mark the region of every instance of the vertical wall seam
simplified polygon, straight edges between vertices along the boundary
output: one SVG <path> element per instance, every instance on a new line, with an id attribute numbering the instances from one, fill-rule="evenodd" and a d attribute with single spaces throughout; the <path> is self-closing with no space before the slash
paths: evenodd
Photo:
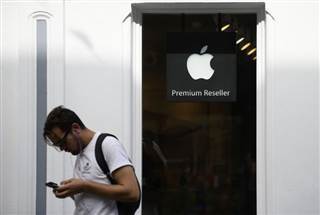
<path id="1" fill-rule="evenodd" d="M 0 175 L 0 190 L 1 188 L 0 197 L 0 214 L 4 214 L 3 200 L 3 178 L 4 174 L 3 167 L 3 160 L 4 162 L 3 155 L 3 75 L 3 44 L 3 33 L 4 31 L 2 30 L 3 26 L 3 3 L 4 2 L 0 1 L 0 18 L 1 16 L 0 23 L 0 71 Z"/>
<path id="2" fill-rule="evenodd" d="M 64 106 L 66 103 L 66 1 L 64 0 L 62 2 L 62 23 L 63 27 L 62 32 L 63 36 L 62 37 L 62 44 L 63 52 L 62 50 L 63 58 L 63 81 L 62 88 L 63 86 L 62 95 L 62 101 Z M 62 210 L 63 214 L 65 213 L 66 209 L 66 204 L 65 201 L 62 205 Z M 63 178 L 66 178 L 66 174 L 65 176 L 66 170 L 66 165 L 63 165 Z M 68 163 L 66 161 L 66 156 L 63 156 L 63 159 L 64 163 Z"/>
<path id="3" fill-rule="evenodd" d="M 125 77 L 124 58 L 124 35 L 124 31 L 123 27 L 124 23 L 121 23 L 121 59 L 120 64 L 121 70 L 121 80 L 122 84 L 121 89 L 126 89 L 125 86 Z M 120 134 L 122 141 L 123 144 L 127 144 L 125 142 L 126 139 L 124 130 L 125 120 L 125 116 L 126 116 L 124 104 L 125 104 L 125 90 L 122 90 L 121 99 L 121 115 L 122 119 L 121 120 L 121 124 L 120 128 L 121 128 Z M 130 150 L 131 152 L 131 148 L 130 146 Z"/>
<path id="4" fill-rule="evenodd" d="M 63 56 L 63 77 L 64 75 L 63 82 L 63 98 L 62 98 L 64 105 L 66 102 L 66 4 L 65 6 L 66 1 L 64 0 L 63 1 L 63 7 L 62 5 L 63 11 L 63 16 L 62 20 L 63 24 Z"/>

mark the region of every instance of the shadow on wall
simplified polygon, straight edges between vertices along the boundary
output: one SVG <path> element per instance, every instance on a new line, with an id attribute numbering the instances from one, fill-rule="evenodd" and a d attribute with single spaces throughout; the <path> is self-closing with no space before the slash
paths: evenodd
<path id="1" fill-rule="evenodd" d="M 70 33 L 76 38 L 88 49 L 95 59 L 96 59 L 101 63 L 105 63 L 101 57 L 97 54 L 94 48 L 94 46 L 91 39 L 90 39 L 88 35 L 81 31 L 77 30 L 70 30 Z"/>

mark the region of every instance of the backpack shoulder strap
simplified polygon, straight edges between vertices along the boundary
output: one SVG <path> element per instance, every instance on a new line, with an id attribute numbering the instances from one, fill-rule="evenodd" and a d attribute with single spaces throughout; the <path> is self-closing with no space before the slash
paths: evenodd
<path id="1" fill-rule="evenodd" d="M 103 141 L 107 136 L 111 136 L 117 139 L 117 137 L 111 134 L 106 133 L 101 133 L 97 139 L 95 149 L 95 154 L 96 160 L 99 166 L 104 173 L 108 178 L 113 185 L 115 182 L 110 173 L 110 171 L 107 163 L 104 157 L 103 151 L 102 149 L 102 145 Z"/>

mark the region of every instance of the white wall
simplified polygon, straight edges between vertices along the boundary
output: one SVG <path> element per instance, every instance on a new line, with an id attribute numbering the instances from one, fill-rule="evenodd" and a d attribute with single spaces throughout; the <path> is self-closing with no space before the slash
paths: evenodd
<path id="1" fill-rule="evenodd" d="M 97 131 L 113 133 L 122 141 L 129 153 L 131 153 L 130 130 L 130 97 L 126 94 L 130 94 L 130 57 L 130 18 L 124 22 L 124 18 L 129 14 L 131 9 L 130 4 L 118 3 L 101 3 L 84 2 L 80 3 L 76 1 L 72 2 L 69 1 L 64 4 L 65 16 L 65 42 L 64 46 L 65 54 L 65 70 L 63 83 L 65 90 L 63 94 L 65 106 L 74 110 L 78 114 L 87 127 Z M 62 159 L 58 152 L 52 151 L 50 155 L 51 165 L 56 174 L 47 173 L 53 178 L 58 181 L 67 178 L 72 177 L 72 168 L 71 155 L 64 155 L 63 162 L 64 169 L 61 169 L 59 165 L 54 165 L 58 161 Z M 65 201 L 61 208 L 61 200 L 57 199 L 50 193 L 47 193 L 47 201 L 51 203 L 47 207 L 48 214 L 62 214 L 62 210 L 65 214 L 72 214 L 73 208 L 73 202 L 69 199 Z M 55 177 L 58 174 L 60 178 Z M 52 91 L 57 88 L 53 87 Z"/>
<path id="2" fill-rule="evenodd" d="M 266 9 L 273 16 L 274 20 L 268 16 L 267 32 L 268 54 L 269 63 L 267 73 L 267 122 L 268 128 L 267 133 L 268 193 L 269 213 L 274 214 L 306 214 L 319 214 L 319 138 L 318 134 L 319 130 L 319 38 L 319 3 L 315 1 L 299 2 L 284 2 L 270 3 L 266 4 Z"/>
<path id="3" fill-rule="evenodd" d="M 2 17 L 17 21 L 10 24 L 6 23 L 0 25 L 7 30 L 1 33 L 2 39 L 7 42 L 1 44 L 1 59 L 7 63 L 1 65 L 1 131 L 0 135 L 1 141 L 0 145 L 1 153 L 0 157 L 1 161 L 0 165 L 1 173 L 1 202 L 0 209 L 2 214 L 10 212 L 15 213 L 25 210 L 27 212 L 33 211 L 33 203 L 35 199 L 34 191 L 36 185 L 33 182 L 35 179 L 34 159 L 32 158 L 34 154 L 34 143 L 35 138 L 32 133 L 34 124 L 27 124 L 27 122 L 33 122 L 29 118 L 30 112 L 34 115 L 32 111 L 34 96 L 29 98 L 29 101 L 22 98 L 33 90 L 34 86 L 31 78 L 28 78 L 28 71 L 21 71 L 21 64 L 15 63 L 25 58 L 21 52 L 21 36 L 20 25 L 26 22 L 15 18 L 20 16 L 21 10 L 10 7 L 5 7 L 3 11 Z M 16 199 L 18 192 L 21 191 L 21 197 Z M 29 116 L 25 115 L 27 112 Z M 25 178 L 25 180 L 20 179 Z"/>
<path id="4" fill-rule="evenodd" d="M 0 193 L 0 214 L 34 214 L 35 210 L 35 89 L 35 78 L 32 47 L 33 28 L 28 17 L 32 12 L 39 10 L 49 11 L 53 14 L 48 61 L 54 61 L 48 67 L 48 110 L 61 103 L 77 111 L 89 128 L 115 133 L 122 139 L 128 151 L 132 153 L 131 136 L 131 93 L 132 79 L 130 67 L 131 37 L 131 18 L 123 21 L 130 12 L 131 2 L 100 1 L 95 3 L 83 1 L 57 1 L 29 2 L 1 1 L 1 46 L 0 101 L 1 108 L 0 123 Z M 266 69 L 267 81 L 267 140 L 266 144 L 267 172 L 267 213 L 274 215 L 314 215 L 320 213 L 319 206 L 319 94 L 319 5 L 318 1 L 267 1 L 266 9 L 273 17 L 267 15 L 267 65 Z M 71 176 L 71 161 L 69 156 L 63 156 L 52 150 L 48 150 L 48 179 L 58 180 Z M 50 203 L 47 208 L 48 214 L 71 214 L 73 206 L 70 200 L 56 200 L 49 191 L 46 199 Z"/>

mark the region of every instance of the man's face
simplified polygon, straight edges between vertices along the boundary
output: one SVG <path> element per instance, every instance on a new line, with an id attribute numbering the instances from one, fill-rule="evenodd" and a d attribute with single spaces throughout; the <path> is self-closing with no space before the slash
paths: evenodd
<path id="1" fill-rule="evenodd" d="M 64 151 L 69 152 L 74 155 L 76 155 L 80 153 L 81 149 L 81 145 L 80 141 L 81 141 L 78 135 L 74 135 L 74 130 L 72 127 L 71 129 L 66 131 L 67 132 L 62 131 L 60 128 L 56 127 L 51 130 L 50 135 L 48 135 L 48 137 L 53 143 L 56 147 L 60 148 L 60 150 Z"/>

